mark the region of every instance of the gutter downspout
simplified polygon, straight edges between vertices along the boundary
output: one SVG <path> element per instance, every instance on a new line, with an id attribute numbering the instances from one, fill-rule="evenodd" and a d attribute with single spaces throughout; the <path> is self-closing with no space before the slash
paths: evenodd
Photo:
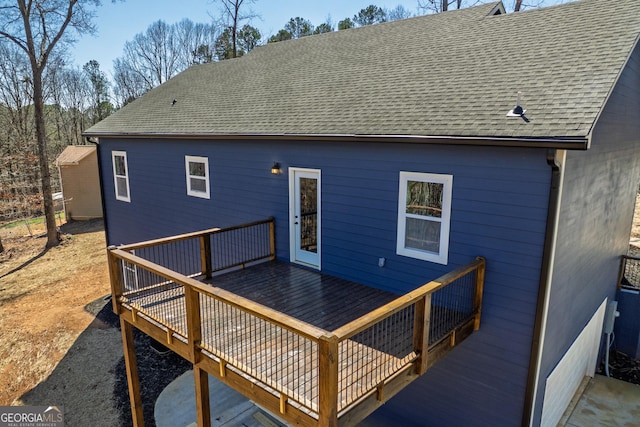
<path id="1" fill-rule="evenodd" d="M 108 245 L 110 241 L 109 237 L 107 216 L 106 211 L 105 197 L 102 189 L 103 179 L 101 152 L 99 143 L 99 139 L 93 142 L 92 137 L 87 136 L 86 139 L 87 142 L 96 145 L 97 160 L 98 164 L 98 169 L 100 185 L 100 195 L 102 207 L 103 223 L 104 230 L 105 234 L 106 244 Z"/>
<path id="2" fill-rule="evenodd" d="M 522 426 L 533 427 L 539 380 L 547 322 L 550 291 L 552 282 L 561 203 L 566 156 L 566 150 L 549 150 L 547 154 L 547 162 L 551 168 L 551 179 L 544 244 L 539 287 L 536 308 L 536 314 L 533 334 L 533 338 L 525 396 Z"/>

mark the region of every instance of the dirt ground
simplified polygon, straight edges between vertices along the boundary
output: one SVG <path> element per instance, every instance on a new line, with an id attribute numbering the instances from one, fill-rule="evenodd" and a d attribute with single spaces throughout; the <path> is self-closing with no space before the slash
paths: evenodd
<path id="1" fill-rule="evenodd" d="M 5 252 L 0 255 L 0 395 L 0 405 L 64 405 L 67 425 L 117 426 L 119 412 L 113 405 L 114 368 L 122 356 L 121 346 L 112 343 L 119 343 L 120 335 L 117 329 L 107 327 L 85 308 L 89 302 L 100 300 L 109 293 L 104 234 L 101 220 L 71 223 L 62 226 L 63 240 L 59 246 L 44 251 L 46 239 L 30 237 L 26 225 L 0 230 Z M 31 232 L 36 236 L 44 232 L 43 225 L 31 225 Z"/>
<path id="2" fill-rule="evenodd" d="M 101 427 L 131 426 L 131 420 L 126 377 L 118 319 L 111 309 L 103 223 L 99 221 L 65 223 L 61 228 L 63 240 L 60 246 L 44 251 L 45 237 L 31 237 L 28 228 L 22 225 L 11 229 L 0 229 L 5 251 L 0 256 L 0 406 L 8 405 L 63 406 L 66 425 Z M 145 425 L 155 427 L 153 416 L 154 403 L 161 391 L 175 378 L 191 368 L 190 364 L 173 353 L 159 354 L 151 349 L 151 338 L 141 333 L 135 333 L 136 357 L 141 386 Z M 44 233 L 44 227 L 31 225 L 31 233 L 35 236 Z"/>

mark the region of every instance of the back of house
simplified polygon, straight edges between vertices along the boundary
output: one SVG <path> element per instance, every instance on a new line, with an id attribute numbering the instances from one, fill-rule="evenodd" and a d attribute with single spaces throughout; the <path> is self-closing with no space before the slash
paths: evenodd
<path id="1" fill-rule="evenodd" d="M 614 298 L 619 256 L 626 253 L 640 168 L 640 1 L 585 0 L 507 15 L 500 1 L 466 9 L 268 44 L 241 58 L 192 67 L 84 132 L 98 143 L 108 245 L 120 245 L 216 227 L 226 227 L 274 217 L 276 259 L 401 295 L 481 256 L 486 260 L 481 329 L 363 422 L 363 426 L 390 425 L 417 426 L 468 425 L 479 426 L 556 425 L 583 377 L 594 374 L 601 349 L 602 325 L 607 303 Z"/>

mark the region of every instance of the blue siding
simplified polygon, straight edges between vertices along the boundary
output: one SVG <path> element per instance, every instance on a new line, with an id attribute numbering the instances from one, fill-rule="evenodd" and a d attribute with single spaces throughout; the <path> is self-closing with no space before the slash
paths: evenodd
<path id="1" fill-rule="evenodd" d="M 640 66 L 640 47 L 636 47 L 593 132 L 591 148 L 585 152 L 571 152 L 567 154 L 565 178 L 560 217 L 556 258 L 554 268 L 540 381 L 534 421 L 540 419 L 544 394 L 545 380 L 606 297 L 614 300 L 620 255 L 627 253 L 636 195 L 640 174 Z"/>
<path id="2" fill-rule="evenodd" d="M 431 146 L 407 144 L 252 141 L 134 140 L 101 139 L 109 244 L 127 243 L 206 228 L 227 226 L 274 216 L 276 220 L 277 254 L 280 259 L 289 259 L 288 216 L 288 175 L 273 176 L 269 171 L 274 161 L 280 162 L 285 172 L 289 166 L 322 169 L 322 272 L 402 294 L 481 255 L 487 258 L 487 266 L 482 328 L 423 377 L 373 415 L 370 422 L 389 417 L 406 425 L 519 425 L 521 421 L 544 236 L 550 174 L 545 150 Z M 399 171 L 453 174 L 453 188 L 449 264 L 445 266 L 395 255 Z M 186 196 L 184 155 L 209 157 L 211 200 Z M 114 200 L 110 151 L 126 150 L 130 176 L 131 204 Z M 387 258 L 385 268 L 377 267 L 379 257 Z"/>

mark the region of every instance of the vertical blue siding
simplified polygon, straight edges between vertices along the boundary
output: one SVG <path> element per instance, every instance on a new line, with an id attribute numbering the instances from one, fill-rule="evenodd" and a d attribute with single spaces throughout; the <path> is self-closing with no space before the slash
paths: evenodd
<path id="1" fill-rule="evenodd" d="M 288 176 L 269 173 L 274 160 L 280 162 L 285 172 L 288 167 L 318 168 L 322 170 L 322 272 L 402 294 L 481 255 L 488 259 L 481 329 L 405 391 L 374 414 L 369 421 L 389 417 L 403 421 L 402 425 L 519 425 L 521 421 L 544 236 L 550 174 L 545 150 L 431 146 L 408 144 L 257 141 L 225 141 L 101 139 L 109 244 L 126 243 L 213 227 L 222 227 L 275 216 L 277 257 L 289 259 L 288 214 Z M 427 172 L 453 175 L 453 186 L 449 262 L 447 266 L 395 255 L 399 171 Z M 209 157 L 211 200 L 187 196 L 184 166 L 184 155 Z M 126 150 L 129 169 L 131 204 L 115 200 L 110 151 Z M 380 256 L 387 259 L 385 267 L 377 267 Z"/>
<path id="2" fill-rule="evenodd" d="M 593 131 L 591 147 L 587 152 L 567 152 L 558 238 L 547 322 L 547 326 L 537 399 L 535 405 L 534 422 L 538 423 L 540 419 L 546 378 L 585 326 L 606 297 L 612 300 L 615 296 L 616 282 L 621 255 L 627 253 L 640 172 L 640 64 L 640 47 L 636 47 L 605 107 Z"/>

